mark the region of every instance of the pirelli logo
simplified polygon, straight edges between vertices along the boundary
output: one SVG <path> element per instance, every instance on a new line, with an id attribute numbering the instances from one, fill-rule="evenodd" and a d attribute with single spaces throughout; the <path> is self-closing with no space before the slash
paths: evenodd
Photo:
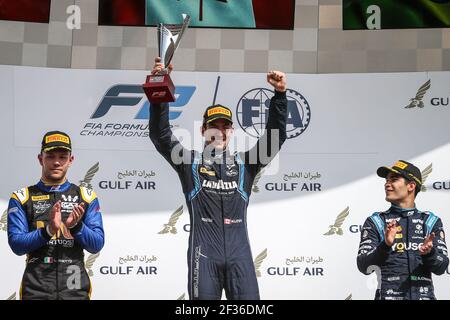
<path id="1" fill-rule="evenodd" d="M 403 170 L 407 167 L 408 167 L 408 164 L 407 164 L 403 162 L 399 161 L 398 162 L 394 164 L 394 166 L 399 168 Z"/>
<path id="2" fill-rule="evenodd" d="M 45 143 L 58 142 L 62 142 L 68 144 L 70 143 L 69 138 L 66 136 L 59 134 L 52 134 L 54 135 L 47 136 L 45 139 Z"/>
<path id="3" fill-rule="evenodd" d="M 32 201 L 39 201 L 48 200 L 50 199 L 50 195 L 42 195 L 40 196 L 32 196 Z"/>
<path id="4" fill-rule="evenodd" d="M 216 107 L 209 110 L 208 111 L 207 116 L 209 117 L 216 114 L 222 114 L 231 117 L 231 113 L 228 109 L 221 107 Z"/>

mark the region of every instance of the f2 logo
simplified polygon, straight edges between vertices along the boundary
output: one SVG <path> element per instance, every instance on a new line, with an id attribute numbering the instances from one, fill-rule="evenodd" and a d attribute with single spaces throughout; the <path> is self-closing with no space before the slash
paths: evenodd
<path id="1" fill-rule="evenodd" d="M 101 118 L 107 114 L 112 107 L 122 106 L 125 107 L 132 107 L 138 105 L 144 98 L 145 102 L 135 117 L 135 119 L 146 120 L 144 119 L 149 119 L 149 102 L 145 95 L 141 85 L 115 85 L 107 91 L 94 113 L 92 114 L 91 119 Z M 168 104 L 171 107 L 180 108 L 186 105 L 190 100 L 196 90 L 196 86 L 177 86 L 175 89 L 176 102 Z M 170 111 L 168 119 L 173 120 L 177 118 L 181 115 L 181 111 Z"/>

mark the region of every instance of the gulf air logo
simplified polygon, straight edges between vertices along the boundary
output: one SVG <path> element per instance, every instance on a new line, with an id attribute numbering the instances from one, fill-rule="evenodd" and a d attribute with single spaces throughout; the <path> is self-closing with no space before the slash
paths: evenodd
<path id="1" fill-rule="evenodd" d="M 108 89 L 102 98 L 97 108 L 91 116 L 90 119 L 95 119 L 103 117 L 113 108 L 133 107 L 140 106 L 137 113 L 133 119 L 144 120 L 149 119 L 149 102 L 145 95 L 141 85 L 129 85 L 119 84 Z M 176 101 L 169 104 L 170 109 L 169 114 L 169 119 L 172 120 L 176 119 L 180 116 L 182 112 L 181 108 L 188 104 L 196 89 L 196 86 L 176 86 L 175 93 Z"/>

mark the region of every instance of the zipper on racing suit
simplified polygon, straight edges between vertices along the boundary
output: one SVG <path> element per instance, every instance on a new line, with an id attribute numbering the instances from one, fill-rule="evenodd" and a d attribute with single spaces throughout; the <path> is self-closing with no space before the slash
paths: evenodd
<path id="1" fill-rule="evenodd" d="M 223 243 L 224 251 L 225 265 L 226 267 L 227 262 L 227 258 L 226 241 L 225 222 L 223 199 L 222 190 L 218 193 L 220 194 L 221 208 L 221 216 L 222 214 L 221 220 L 223 231 L 223 238 L 224 236 Z M 224 180 L 222 179 L 226 176 L 223 171 L 224 167 L 224 160 L 226 163 L 226 151 L 222 153 L 222 157 L 221 162 L 219 165 L 219 169 L 220 175 L 219 179 Z"/>
<path id="2" fill-rule="evenodd" d="M 413 299 L 412 298 L 412 278 L 410 260 L 410 251 L 412 250 L 406 250 L 408 263 L 408 270 L 409 294 L 409 300 Z M 409 216 L 406 216 L 406 248 L 410 248 L 409 233 Z"/>
<path id="3" fill-rule="evenodd" d="M 55 249 L 54 247 L 55 252 L 54 257 L 55 257 L 54 262 L 56 265 L 55 267 L 56 271 L 56 299 L 59 300 L 59 262 L 58 264 L 59 259 L 59 255 L 58 236 L 58 232 L 60 235 L 60 230 L 58 230 L 56 234 L 56 240 Z M 56 202 L 56 193 L 52 193 L 53 201 L 53 206 Z M 61 221 L 62 219 L 62 213 L 61 215 Z"/>

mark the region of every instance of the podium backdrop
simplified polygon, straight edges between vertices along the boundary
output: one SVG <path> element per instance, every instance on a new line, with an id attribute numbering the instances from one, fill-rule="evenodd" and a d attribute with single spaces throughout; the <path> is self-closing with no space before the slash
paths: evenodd
<path id="1" fill-rule="evenodd" d="M 419 193 L 416 204 L 419 209 L 432 211 L 442 218 L 446 231 L 450 230 L 450 104 L 450 72 L 431 73 L 288 75 L 289 101 L 288 139 L 272 166 L 266 168 L 255 182 L 248 210 L 248 229 L 262 299 L 372 299 L 377 285 L 377 275 L 365 276 L 357 271 L 356 260 L 361 225 L 370 213 L 387 209 L 390 205 L 384 201 L 384 180 L 374 174 L 379 165 L 392 165 L 398 158 L 411 161 L 424 171 L 426 191 Z M 37 159 L 42 135 L 49 130 L 65 130 L 73 139 L 75 161 L 69 172 L 69 179 L 76 184 L 82 180 L 91 184 L 99 196 L 106 237 L 105 247 L 97 257 L 86 252 L 86 259 L 93 286 L 93 299 L 187 299 L 187 255 L 189 217 L 177 175 L 157 152 L 148 137 L 148 105 L 141 88 L 147 71 L 77 70 L 0 66 L 1 132 L 0 183 L 0 300 L 17 297 L 26 257 L 15 256 L 8 246 L 5 221 L 7 204 L 12 191 L 37 182 L 40 177 L 40 167 Z M 265 113 L 271 93 L 265 74 L 174 72 L 172 77 L 177 87 L 178 101 L 169 108 L 174 133 L 183 139 L 184 147 L 200 149 L 202 142 L 199 129 L 204 108 L 212 103 L 217 76 L 221 76 L 217 102 L 229 106 L 234 112 L 236 138 L 231 147 L 241 149 L 251 146 L 264 127 Z M 450 273 L 434 278 L 437 298 L 450 299 Z M 338 217 L 343 220 L 341 228 L 330 228 Z"/>

